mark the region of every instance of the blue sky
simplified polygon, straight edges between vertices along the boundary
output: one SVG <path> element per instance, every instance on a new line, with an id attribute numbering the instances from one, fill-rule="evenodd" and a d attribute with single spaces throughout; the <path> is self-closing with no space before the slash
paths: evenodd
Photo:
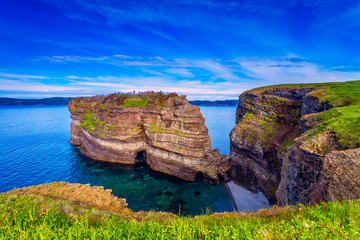
<path id="1" fill-rule="evenodd" d="M 188 99 L 236 99 L 242 91 L 269 84 L 320 82 L 356 80 L 360 79 L 360 1 L 308 0 L 261 1 L 257 0 L 229 1 L 219 0 L 153 1 L 63 0 L 0 0 L 0 97 L 37 98 L 59 96 L 85 96 L 118 92 L 157 90 L 188 95 Z"/>

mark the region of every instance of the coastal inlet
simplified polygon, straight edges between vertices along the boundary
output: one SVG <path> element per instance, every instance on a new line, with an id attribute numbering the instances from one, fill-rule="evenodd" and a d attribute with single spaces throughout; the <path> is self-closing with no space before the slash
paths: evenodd
<path id="1" fill-rule="evenodd" d="M 93 160 L 81 154 L 77 148 L 68 143 L 70 136 L 70 114 L 66 106 L 48 106 L 24 107 L 18 106 L 16 107 L 0 107 L 0 133 L 2 137 L 0 141 L 0 193 L 17 188 L 57 181 L 61 181 L 85 184 L 89 183 L 93 186 L 102 186 L 106 189 L 113 189 L 113 193 L 117 196 L 126 199 L 130 209 L 135 210 L 156 210 L 176 212 L 193 215 L 205 213 L 208 208 L 215 212 L 233 211 L 232 202 L 224 185 L 214 186 L 202 181 L 188 182 L 172 176 L 151 170 L 147 165 L 125 165 Z M 229 132 L 234 125 L 235 107 L 201 107 L 201 111 L 206 120 L 205 123 L 209 130 L 212 140 L 212 147 L 219 148 L 221 154 L 229 154 L 229 137 L 220 132 Z M 244 208 L 238 207 L 239 211 L 248 211 L 252 208 Z M 252 202 L 261 202 L 253 198 Z M 245 202 L 246 194 L 243 201 L 238 201 Z"/>

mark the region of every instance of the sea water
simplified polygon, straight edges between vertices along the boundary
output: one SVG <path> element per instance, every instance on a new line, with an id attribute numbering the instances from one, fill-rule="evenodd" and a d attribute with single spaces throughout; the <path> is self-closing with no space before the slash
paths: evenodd
<path id="1" fill-rule="evenodd" d="M 188 182 L 175 177 L 151 170 L 148 166 L 143 164 L 131 166 L 93 160 L 79 153 L 78 149 L 69 143 L 70 135 L 70 114 L 66 106 L 19 106 L 15 107 L 0 107 L 0 193 L 17 188 L 57 181 L 64 181 L 102 186 L 106 189 L 112 189 L 114 195 L 126 199 L 130 209 L 135 210 L 155 210 L 168 211 L 190 215 L 201 214 L 207 212 L 221 212 L 234 210 L 233 203 L 225 185 L 214 186 L 200 181 Z M 235 107 L 202 107 L 201 111 L 205 118 L 209 133 L 212 139 L 212 148 L 219 148 L 221 154 L 229 154 L 229 134 L 235 123 Z M 252 211 L 251 207 L 239 207 L 243 196 L 251 196 L 251 193 L 236 185 L 235 188 L 239 188 L 244 191 L 240 196 L 236 196 L 236 189 L 233 191 L 238 210 L 245 211 Z"/>
<path id="2" fill-rule="evenodd" d="M 230 151 L 230 133 L 235 125 L 236 117 L 236 106 L 205 106 L 201 107 L 201 111 L 205 119 L 205 123 L 209 130 L 209 133 L 211 137 L 212 143 L 212 148 L 218 148 L 220 153 L 229 155 Z M 256 211 L 263 208 L 269 208 L 270 206 L 268 201 L 262 192 L 252 192 L 238 185 L 232 181 L 223 185 L 227 187 L 235 209 L 239 211 L 243 211 L 247 212 L 252 211 Z"/>

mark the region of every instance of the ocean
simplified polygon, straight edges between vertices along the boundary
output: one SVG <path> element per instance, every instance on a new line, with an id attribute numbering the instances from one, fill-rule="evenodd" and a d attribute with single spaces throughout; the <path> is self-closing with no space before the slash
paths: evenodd
<path id="1" fill-rule="evenodd" d="M 254 211 L 260 208 L 268 207 L 267 201 L 261 193 L 252 193 L 233 183 L 216 186 L 205 183 L 200 180 L 193 182 L 188 182 L 175 177 L 151 170 L 146 164 L 141 164 L 132 166 L 98 161 L 89 158 L 79 153 L 78 149 L 69 143 L 70 135 L 70 114 L 66 106 L 18 106 L 14 107 L 0 107 L 0 193 L 17 188 L 57 181 L 62 181 L 102 186 L 106 189 L 112 189 L 114 195 L 126 199 L 130 209 L 135 211 L 144 210 L 168 211 L 188 215 L 193 215 L 212 212 L 234 211 L 234 202 L 238 211 Z M 201 111 L 206 121 L 212 141 L 212 148 L 218 148 L 221 154 L 229 154 L 229 133 L 235 125 L 235 106 L 227 107 L 212 107 L 201 107 Z M 233 199 L 229 193 L 229 188 L 232 192 Z"/>

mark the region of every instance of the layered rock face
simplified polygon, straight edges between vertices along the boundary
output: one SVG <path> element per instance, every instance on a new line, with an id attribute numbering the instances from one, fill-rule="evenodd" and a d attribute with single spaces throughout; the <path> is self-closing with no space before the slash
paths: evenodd
<path id="1" fill-rule="evenodd" d="M 72 119 L 71 128 L 71 144 L 80 145 L 80 150 L 87 155 L 95 159 L 128 164 L 133 164 L 138 161 L 136 157 L 138 153 L 144 154 L 147 163 L 152 169 L 176 176 L 188 180 L 194 180 L 198 175 L 203 175 L 205 181 L 217 184 L 221 178 L 227 179 L 226 172 L 229 168 L 229 157 L 219 154 L 218 149 L 212 150 L 210 137 L 199 108 L 188 103 L 185 96 L 178 96 L 174 94 L 148 92 L 136 94 L 114 94 L 107 96 L 96 96 L 88 98 L 75 98 L 68 104 Z"/>
<path id="2" fill-rule="evenodd" d="M 275 193 L 280 181 L 280 174 L 282 166 L 282 160 L 279 149 L 290 139 L 292 139 L 299 134 L 299 120 L 301 116 L 302 97 L 312 89 L 308 88 L 301 88 L 297 89 L 285 88 L 281 90 L 276 88 L 270 88 L 265 91 L 258 89 L 246 92 L 241 95 L 237 110 L 237 114 L 236 119 L 237 125 L 232 131 L 230 135 L 231 141 L 231 178 L 237 182 L 248 187 L 254 191 L 259 190 L 263 191 L 271 203 L 276 202 Z"/>
<path id="3" fill-rule="evenodd" d="M 360 157 L 360 115 L 355 114 L 360 108 L 357 104 L 356 93 L 348 97 L 345 93 L 360 89 L 360 81 L 356 82 L 308 85 L 272 86 L 253 90 L 243 93 L 240 97 L 237 114 L 237 126 L 231 131 L 231 177 L 252 189 L 263 191 L 270 201 L 279 205 L 303 203 L 318 203 L 323 201 L 360 198 L 360 173 L 359 169 Z"/>

